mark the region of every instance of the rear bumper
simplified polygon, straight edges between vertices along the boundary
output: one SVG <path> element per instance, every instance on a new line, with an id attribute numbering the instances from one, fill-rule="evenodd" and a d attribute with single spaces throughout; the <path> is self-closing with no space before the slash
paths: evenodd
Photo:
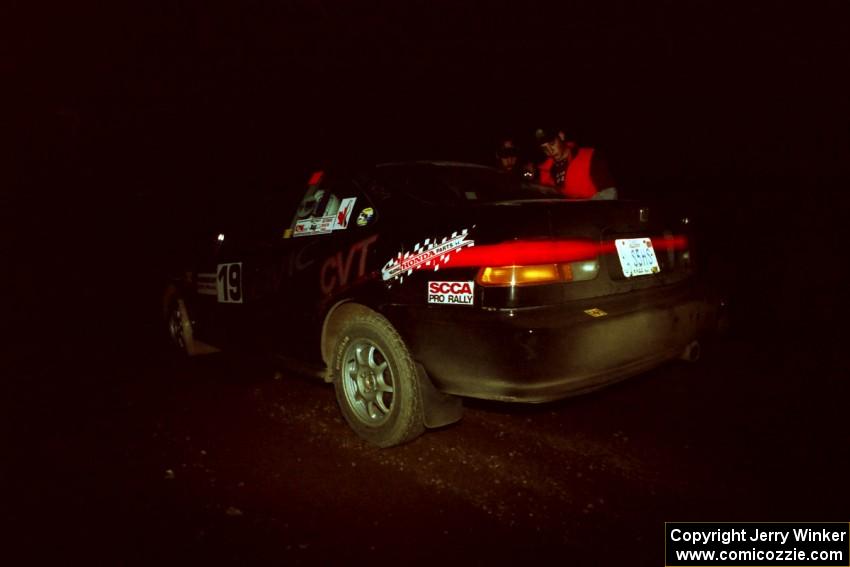
<path id="1" fill-rule="evenodd" d="M 555 307 L 488 311 L 480 310 L 461 312 L 462 307 L 389 307 L 387 314 L 402 332 L 415 358 L 422 363 L 435 385 L 445 393 L 477 398 L 529 402 L 544 402 L 579 394 L 642 372 L 680 355 L 688 344 L 716 326 L 720 303 L 692 285 L 679 285 L 575 302 Z M 606 315 L 599 317 L 589 316 L 584 310 L 601 309 Z"/>

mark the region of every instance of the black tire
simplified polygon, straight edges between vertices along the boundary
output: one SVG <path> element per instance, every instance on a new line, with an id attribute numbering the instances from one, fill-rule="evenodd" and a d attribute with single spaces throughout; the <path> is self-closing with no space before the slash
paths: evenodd
<path id="1" fill-rule="evenodd" d="M 185 358 L 191 355 L 193 346 L 193 336 L 190 319 L 184 302 L 175 285 L 169 285 L 165 292 L 162 305 L 163 309 L 162 313 L 166 340 L 171 354 L 180 358 Z"/>
<path id="2" fill-rule="evenodd" d="M 366 308 L 348 309 L 340 324 L 333 350 L 332 369 L 336 397 L 344 417 L 351 427 L 361 438 L 380 447 L 389 447 L 407 442 L 421 435 L 424 430 L 424 411 L 415 364 L 401 337 L 385 317 Z"/>

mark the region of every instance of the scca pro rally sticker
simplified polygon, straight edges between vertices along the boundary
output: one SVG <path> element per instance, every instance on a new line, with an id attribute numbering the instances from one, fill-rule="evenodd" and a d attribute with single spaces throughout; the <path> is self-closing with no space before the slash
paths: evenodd
<path id="1" fill-rule="evenodd" d="M 474 241 L 468 238 L 468 230 L 464 229 L 460 233 L 455 232 L 449 237 L 443 238 L 439 243 L 435 240 L 427 239 L 422 243 L 417 243 L 411 251 L 403 253 L 399 252 L 396 258 L 390 259 L 381 269 L 383 281 L 398 279 L 401 283 L 405 275 L 411 275 L 413 271 L 430 267 L 435 271 L 450 261 L 452 252 L 457 252 L 463 248 L 474 246 Z"/>
<path id="2" fill-rule="evenodd" d="M 428 303 L 435 304 L 462 305 L 473 305 L 474 299 L 474 281 L 432 281 L 428 283 L 428 293 L 427 295 Z"/>

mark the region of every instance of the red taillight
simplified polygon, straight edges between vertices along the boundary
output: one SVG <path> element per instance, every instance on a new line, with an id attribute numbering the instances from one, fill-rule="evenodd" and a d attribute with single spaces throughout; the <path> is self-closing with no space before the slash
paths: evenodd
<path id="1" fill-rule="evenodd" d="M 515 241 L 489 245 L 477 245 L 460 250 L 451 257 L 451 261 L 448 267 L 523 266 L 565 263 L 581 260 L 589 260 L 594 258 L 600 253 L 600 244 L 585 240 L 553 240 L 549 241 Z"/>
<path id="2" fill-rule="evenodd" d="M 591 280 L 597 276 L 600 266 L 598 257 L 605 254 L 617 254 L 615 242 L 610 240 L 595 242 L 588 240 L 515 241 L 467 247 L 454 252 L 442 264 L 445 268 L 480 267 L 476 280 L 482 286 L 515 286 Z M 655 250 L 687 250 L 687 239 L 683 236 L 670 235 L 651 239 Z"/>

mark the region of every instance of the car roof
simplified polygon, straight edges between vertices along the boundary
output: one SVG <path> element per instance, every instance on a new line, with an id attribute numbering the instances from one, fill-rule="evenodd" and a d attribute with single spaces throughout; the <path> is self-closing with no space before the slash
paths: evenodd
<path id="1" fill-rule="evenodd" d="M 418 160 L 414 161 L 390 162 L 377 164 L 375 168 L 392 167 L 419 167 L 425 165 L 430 165 L 440 167 L 460 167 L 484 169 L 493 169 L 492 167 L 485 165 L 474 163 L 439 160 Z"/>

